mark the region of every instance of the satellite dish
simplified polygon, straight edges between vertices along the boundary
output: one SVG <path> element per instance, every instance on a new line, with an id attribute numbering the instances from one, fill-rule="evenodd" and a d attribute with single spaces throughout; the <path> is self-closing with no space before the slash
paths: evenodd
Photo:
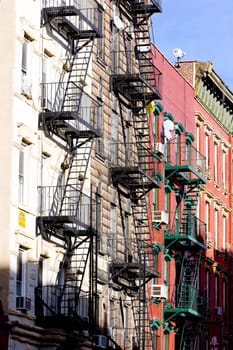
<path id="1" fill-rule="evenodd" d="M 180 59 L 186 55 L 186 53 L 179 48 L 175 48 L 173 51 L 173 55 L 178 59 Z"/>

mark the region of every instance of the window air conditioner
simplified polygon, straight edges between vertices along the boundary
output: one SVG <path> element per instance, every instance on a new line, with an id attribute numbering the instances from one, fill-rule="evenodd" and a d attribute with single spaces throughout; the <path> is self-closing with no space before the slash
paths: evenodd
<path id="1" fill-rule="evenodd" d="M 163 284 L 152 284 L 152 289 L 151 296 L 154 297 L 159 298 L 163 298 L 167 299 L 168 297 L 168 286 Z"/>
<path id="2" fill-rule="evenodd" d="M 27 311 L 31 310 L 31 299 L 27 297 L 21 296 L 17 296 L 16 299 L 16 309 L 18 310 Z"/>
<path id="3" fill-rule="evenodd" d="M 139 41 L 137 46 L 136 47 L 136 52 L 143 53 L 145 53 L 150 52 L 151 48 L 146 41 L 140 40 L 142 41 Z"/>
<path id="4" fill-rule="evenodd" d="M 222 307 L 217 307 L 216 306 L 215 311 L 216 316 L 222 316 L 223 312 Z"/>
<path id="5" fill-rule="evenodd" d="M 160 154 L 163 155 L 164 155 L 164 144 L 160 143 L 155 143 L 155 152 Z"/>
<path id="6" fill-rule="evenodd" d="M 168 223 L 168 212 L 162 211 L 155 211 L 154 210 L 153 215 L 152 221 L 159 224 L 163 224 L 167 225 Z"/>
<path id="7" fill-rule="evenodd" d="M 121 31 L 124 29 L 124 24 L 120 18 L 119 16 L 114 16 L 113 19 L 113 21 L 118 30 Z"/>
<path id="8" fill-rule="evenodd" d="M 97 338 L 97 347 L 105 349 L 107 348 L 107 337 L 103 335 L 98 335 Z"/>

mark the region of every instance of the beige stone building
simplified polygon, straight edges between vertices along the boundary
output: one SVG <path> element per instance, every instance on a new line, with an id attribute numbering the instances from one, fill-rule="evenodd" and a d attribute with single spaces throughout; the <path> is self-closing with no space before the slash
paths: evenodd
<path id="1" fill-rule="evenodd" d="M 161 75 L 150 59 L 149 25 L 151 16 L 162 11 L 159 1 L 57 0 L 0 0 L 1 27 L 0 42 L 2 55 L 0 60 L 2 116 L 0 120 L 1 146 L 0 156 L 2 167 L 1 176 L 1 196 L 0 297 L 2 305 L 0 316 L 0 349 L 7 349 L 102 349 L 151 349 L 152 344 L 148 304 L 147 283 L 159 273 L 152 267 L 151 234 L 151 224 L 148 219 L 147 192 L 160 186 L 160 174 L 157 160 L 152 157 L 146 105 L 151 101 L 160 99 L 159 85 Z"/>

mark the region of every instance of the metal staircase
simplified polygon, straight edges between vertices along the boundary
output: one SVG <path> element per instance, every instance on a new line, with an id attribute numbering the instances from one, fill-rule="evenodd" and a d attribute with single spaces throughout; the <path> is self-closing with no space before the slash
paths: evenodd
<path id="1" fill-rule="evenodd" d="M 71 249 L 67 249 L 64 259 L 65 279 L 64 288 L 69 288 L 70 284 L 71 285 L 76 287 L 76 292 L 78 295 L 81 290 L 83 279 L 83 275 L 84 275 L 87 263 L 87 259 L 89 254 L 90 243 L 90 239 L 87 235 L 84 238 L 78 237 L 75 240 L 75 244 L 72 244 Z M 77 300 L 78 302 L 78 297 Z"/>
<path id="2" fill-rule="evenodd" d="M 176 151 L 171 143 L 168 156 L 168 160 L 165 166 L 165 175 L 172 185 L 176 195 L 177 203 L 176 212 L 177 216 L 173 223 L 166 231 L 164 237 L 164 241 L 165 249 L 172 251 L 176 259 L 176 284 L 174 287 L 173 299 L 168 302 L 164 307 L 163 313 L 165 322 L 169 323 L 171 321 L 176 322 L 176 349 L 180 350 L 183 349 L 188 350 L 197 349 L 197 334 L 195 328 L 203 316 L 199 307 L 198 301 L 200 294 L 198 287 L 199 272 L 202 252 L 206 249 L 205 241 L 206 237 L 206 225 L 197 218 L 197 209 L 200 186 L 205 181 L 202 173 L 196 172 L 196 163 L 203 159 L 200 155 L 193 157 L 181 157 L 175 162 L 170 161 L 175 159 L 173 151 Z M 184 147 L 180 143 L 181 151 L 185 149 L 196 155 L 197 151 L 188 144 Z"/>
<path id="3" fill-rule="evenodd" d="M 180 339 L 180 344 L 178 344 L 177 349 L 180 350 L 197 350 L 199 349 L 198 344 L 198 337 L 194 335 L 193 334 L 192 324 L 190 328 L 190 326 L 187 321 L 185 321 L 182 328 L 182 331 Z"/>
<path id="4" fill-rule="evenodd" d="M 153 148 L 150 140 L 150 136 L 149 132 L 150 128 L 146 106 L 150 102 L 161 98 L 159 91 L 159 83 L 160 73 L 153 63 L 150 50 L 149 29 L 149 19 L 152 14 L 158 12 L 162 12 L 158 1 L 118 1 L 119 7 L 127 10 L 132 16 L 132 20 L 134 28 L 135 48 L 135 55 L 137 62 L 137 67 L 131 67 L 127 62 L 128 53 L 124 53 L 122 57 L 126 57 L 126 62 L 122 63 L 112 75 L 112 88 L 120 103 L 120 107 L 124 106 L 132 111 L 133 118 L 132 122 L 135 140 L 134 145 L 135 153 L 126 141 L 123 147 L 125 147 L 124 158 L 120 157 L 119 164 L 111 168 L 112 181 L 119 193 L 130 199 L 131 205 L 131 211 L 134 227 L 134 236 L 136 248 L 136 254 L 132 254 L 132 262 L 119 263 L 118 261 L 113 261 L 112 268 L 114 276 L 124 277 L 129 283 L 132 271 L 132 266 L 134 266 L 134 274 L 137 287 L 129 285 L 126 291 L 131 295 L 137 339 L 137 345 L 139 350 L 152 349 L 152 340 L 150 326 L 150 317 L 148 309 L 148 303 L 147 282 L 159 274 L 153 269 L 152 232 L 152 226 L 148 216 L 148 201 L 147 194 L 151 189 L 160 187 L 159 165 L 157 160 L 153 156 Z M 126 152 L 130 149 L 130 153 Z"/>
<path id="5" fill-rule="evenodd" d="M 92 221 L 93 203 L 92 196 L 83 194 L 83 189 L 91 153 L 93 140 L 101 134 L 95 129 L 94 110 L 98 107 L 91 99 L 87 107 L 84 90 L 87 73 L 93 47 L 93 40 L 101 35 L 98 29 L 97 20 L 98 16 L 97 9 L 80 9 L 76 0 L 44 0 L 42 14 L 42 25 L 52 37 L 57 39 L 66 52 L 66 59 L 59 82 L 42 84 L 42 111 L 39 115 L 39 127 L 47 136 L 64 150 L 64 161 L 60 164 L 61 170 L 56 186 L 41 186 L 39 190 L 41 202 L 41 214 L 37 219 L 37 231 L 45 239 L 63 247 L 65 251 L 64 258 L 59 270 L 60 278 L 55 286 L 43 286 L 38 289 L 38 295 L 40 315 L 38 319 L 42 324 L 46 318 L 52 317 L 54 322 L 48 322 L 48 327 L 56 325 L 60 328 L 78 329 L 81 323 L 83 328 L 90 329 L 86 321 L 93 312 L 90 305 L 95 305 L 94 301 L 96 278 L 96 260 L 93 256 L 94 252 L 94 241 L 96 237 L 96 231 Z M 82 298 L 83 293 L 82 288 L 84 274 L 89 278 L 89 293 Z M 87 309 L 84 315 L 81 311 L 83 301 Z M 92 323 L 91 330 L 94 326 L 94 319 L 88 320 Z M 89 271 L 86 270 L 89 262 Z"/>
<path id="6" fill-rule="evenodd" d="M 199 275 L 200 260 L 201 256 L 200 254 L 196 255 L 197 254 L 191 254 L 187 253 L 187 254 L 183 256 L 182 267 L 176 293 L 177 297 L 177 308 L 184 308 L 197 309 L 197 283 Z"/>

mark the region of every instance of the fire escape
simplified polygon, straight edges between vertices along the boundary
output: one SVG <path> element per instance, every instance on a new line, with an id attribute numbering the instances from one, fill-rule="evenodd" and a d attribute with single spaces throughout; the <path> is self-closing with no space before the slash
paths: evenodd
<path id="1" fill-rule="evenodd" d="M 192 134 L 186 133 L 186 142 L 182 143 L 179 142 L 167 144 L 167 151 L 165 163 L 165 176 L 166 180 L 175 192 L 177 204 L 173 220 L 171 220 L 165 233 L 164 240 L 164 244 L 166 251 L 170 256 L 174 256 L 176 264 L 176 282 L 175 286 L 170 286 L 170 295 L 168 301 L 165 305 L 163 310 L 165 327 L 168 335 L 173 327 L 171 322 L 175 322 L 176 326 L 176 350 L 184 349 L 189 350 L 198 349 L 198 329 L 203 328 L 204 306 L 204 296 L 199 289 L 199 272 L 202 253 L 206 248 L 206 227 L 205 223 L 199 220 L 196 214 L 197 209 L 200 186 L 206 182 L 204 173 L 205 165 L 205 159 L 192 145 Z"/>
<path id="2" fill-rule="evenodd" d="M 98 9 L 80 9 L 75 0 L 44 0 L 41 14 L 42 26 L 52 38 L 56 38 L 66 52 L 66 59 L 63 65 L 64 69 L 58 82 L 42 83 L 42 111 L 39 115 L 39 128 L 44 131 L 45 135 L 62 148 L 64 152 L 64 160 L 61 165 L 56 186 L 40 186 L 39 193 L 41 204 L 41 213 L 37 220 L 37 232 L 42 235 L 42 238 L 59 246 L 64 249 L 64 256 L 55 284 L 46 286 L 42 285 L 36 289 L 36 308 L 37 322 L 40 326 L 64 329 L 68 331 L 87 330 L 94 333 L 95 323 L 95 311 L 96 267 L 95 248 L 96 232 L 93 222 L 94 204 L 91 193 L 87 195 L 83 193 L 83 188 L 88 166 L 93 140 L 101 135 L 95 128 L 95 113 L 97 107 L 91 99 L 87 105 L 84 88 L 89 63 L 91 57 L 94 39 L 101 36 L 98 27 Z M 88 276 L 88 290 L 82 290 L 84 276 Z M 80 338 L 75 340 L 76 344 L 82 345 Z M 68 347 L 72 349 L 71 342 Z"/>
<path id="3" fill-rule="evenodd" d="M 151 189 L 160 187 L 160 177 L 158 161 L 153 156 L 153 148 L 150 138 L 149 130 L 150 126 L 146 107 L 151 101 L 160 99 L 159 86 L 159 79 L 161 74 L 152 62 L 150 49 L 149 26 L 150 15 L 161 12 L 160 1 L 140 1 L 118 1 L 119 8 L 131 14 L 134 30 L 135 49 L 133 55 L 136 60 L 136 66 L 131 64 L 132 57 L 127 50 L 119 56 L 125 61 L 119 62 L 119 66 L 112 73 L 112 88 L 119 101 L 122 119 L 123 115 L 122 110 L 126 108 L 132 112 L 132 126 L 134 133 L 134 144 L 128 144 L 125 136 L 123 145 L 118 145 L 124 155 L 123 159 L 118 153 L 118 163 L 111 168 L 112 182 L 118 192 L 120 202 L 122 197 L 129 198 L 131 205 L 131 212 L 134 228 L 134 238 L 131 242 L 125 238 L 125 261 L 113 260 L 112 267 L 112 280 L 126 290 L 131 297 L 133 309 L 137 340 L 136 349 L 152 349 L 151 331 L 149 326 L 150 322 L 149 303 L 147 289 L 147 282 L 158 275 L 153 266 L 152 234 L 151 220 L 149 220 L 148 193 Z M 127 122 L 122 120 L 123 125 Z"/>

